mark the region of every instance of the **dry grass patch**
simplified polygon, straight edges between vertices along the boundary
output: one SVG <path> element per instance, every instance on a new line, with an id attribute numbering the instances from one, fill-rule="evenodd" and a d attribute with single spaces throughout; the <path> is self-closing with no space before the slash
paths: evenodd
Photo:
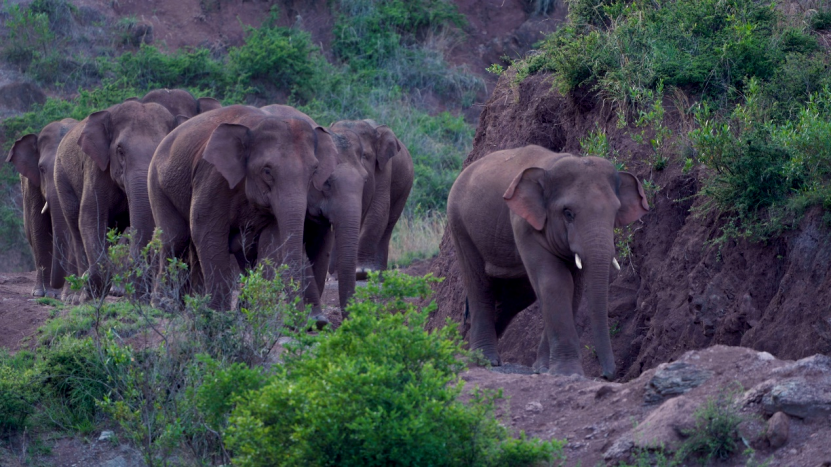
<path id="1" fill-rule="evenodd" d="M 416 260 L 430 258 L 438 254 L 440 244 L 446 224 L 446 214 L 439 212 L 430 212 L 426 214 L 401 218 L 396 225 L 392 235 L 390 243 L 389 260 L 390 266 L 395 268 L 404 267 Z"/>

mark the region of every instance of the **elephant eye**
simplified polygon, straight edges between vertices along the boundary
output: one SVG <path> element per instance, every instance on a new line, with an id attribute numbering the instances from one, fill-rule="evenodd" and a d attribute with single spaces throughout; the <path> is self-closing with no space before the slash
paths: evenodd
<path id="1" fill-rule="evenodd" d="M 570 209 L 566 208 L 563 211 L 563 213 L 567 221 L 572 222 L 574 219 L 574 214 Z"/>
<path id="2" fill-rule="evenodd" d="M 39 169 L 41 173 L 45 173 L 46 171 L 45 167 L 41 166 L 40 165 Z"/>
<path id="3" fill-rule="evenodd" d="M 117 153 L 119 157 L 123 160 L 125 158 L 125 154 L 122 146 L 120 145 L 118 145 L 117 149 Z"/>

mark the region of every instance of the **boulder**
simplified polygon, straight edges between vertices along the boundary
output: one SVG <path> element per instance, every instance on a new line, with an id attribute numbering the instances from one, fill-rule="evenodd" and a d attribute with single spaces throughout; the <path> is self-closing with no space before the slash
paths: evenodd
<path id="1" fill-rule="evenodd" d="M 34 104 L 43 104 L 46 100 L 46 96 L 40 88 L 32 83 L 28 82 L 13 82 L 0 87 L 0 107 L 22 112 L 28 112 Z"/>
<path id="2" fill-rule="evenodd" d="M 710 371 L 703 370 L 694 365 L 680 361 L 669 364 L 660 365 L 657 369 L 653 377 L 645 386 L 645 392 L 644 399 L 646 404 L 657 404 L 671 397 L 681 395 L 699 386 L 709 379 L 712 375 Z"/>

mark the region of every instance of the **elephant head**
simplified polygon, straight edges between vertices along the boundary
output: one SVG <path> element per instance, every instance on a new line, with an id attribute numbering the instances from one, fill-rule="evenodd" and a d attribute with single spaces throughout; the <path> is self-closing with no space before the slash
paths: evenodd
<path id="1" fill-rule="evenodd" d="M 212 164 L 225 179 L 232 190 L 241 185 L 248 200 L 256 206 L 271 210 L 279 227 L 279 244 L 282 251 L 286 252 L 285 258 L 275 258 L 277 251 L 267 252 L 266 256 L 279 263 L 284 260 L 293 265 L 301 265 L 303 229 L 310 181 L 317 190 L 323 190 L 336 165 L 336 152 L 332 138 L 328 131 L 321 127 L 314 127 L 304 120 L 291 118 L 287 119 L 261 115 L 244 123 L 223 123 L 214 129 L 210 136 L 202 156 L 204 160 Z"/>
<path id="2" fill-rule="evenodd" d="M 535 241 L 582 279 L 575 284 L 584 284 L 587 297 L 594 345 L 605 377 L 610 378 L 616 373 L 608 327 L 607 307 L 609 271 L 611 264 L 617 266 L 614 256 L 614 228 L 628 225 L 643 216 L 649 209 L 642 185 L 631 173 L 616 170 L 611 162 L 600 158 L 567 156 L 559 159 L 550 168 L 531 167 L 518 174 L 503 195 L 512 214 L 510 219 L 515 233 L 526 222 L 536 234 L 529 237 Z"/>
<path id="3" fill-rule="evenodd" d="M 198 114 L 221 107 L 221 104 L 215 99 L 208 97 L 204 97 L 197 99 L 188 91 L 181 89 L 158 89 L 149 92 L 139 100 L 135 98 L 132 99 L 145 103 L 156 103 L 161 105 L 167 109 L 172 115 L 177 116 L 181 115 L 186 118 L 190 118 Z"/>
<path id="4" fill-rule="evenodd" d="M 363 213 L 365 217 L 375 195 L 375 188 L 378 183 L 388 183 L 391 168 L 389 162 L 401 149 L 399 141 L 393 132 L 388 126 L 380 125 L 370 120 L 361 120 L 359 121 L 338 121 L 331 125 L 330 129 L 335 132 L 351 131 L 360 139 L 362 150 L 361 162 L 368 174 L 368 180 L 364 187 L 363 202 Z"/>
<path id="5" fill-rule="evenodd" d="M 134 246 L 141 247 L 149 240 L 155 225 L 149 203 L 147 188 L 147 174 L 149 165 L 156 148 L 165 136 L 177 126 L 177 119 L 164 107 L 155 103 L 145 103 L 129 100 L 103 111 L 95 112 L 89 116 L 77 143 L 84 153 L 90 157 L 101 171 L 108 171 L 111 178 L 126 195 L 129 207 L 130 223 L 137 233 Z"/>

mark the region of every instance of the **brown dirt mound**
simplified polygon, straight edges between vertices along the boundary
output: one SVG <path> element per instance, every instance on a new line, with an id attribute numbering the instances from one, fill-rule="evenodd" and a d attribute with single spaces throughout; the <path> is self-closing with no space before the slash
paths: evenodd
<path id="1" fill-rule="evenodd" d="M 666 170 L 653 173 L 648 160 L 652 150 L 631 140 L 632 128 L 616 129 L 616 116 L 609 107 L 585 92 L 566 97 L 552 90 L 548 75 L 535 75 L 518 84 L 512 84 L 513 72 L 505 72 L 481 116 L 474 143 L 465 165 L 497 150 L 535 144 L 557 151 L 579 153 L 579 141 L 597 126 L 604 131 L 628 169 L 643 180 L 651 179 L 661 188 L 650 198 L 651 210 L 635 227 L 631 243 L 632 255 L 621 262 L 622 272 L 612 274 L 609 298 L 610 325 L 616 330 L 612 339 L 620 377 L 627 380 L 637 377 L 643 370 L 677 358 L 686 351 L 718 344 L 745 346 L 770 352 L 782 359 L 795 359 L 818 353 L 831 353 L 831 237 L 819 211 L 808 212 L 797 229 L 765 244 L 731 241 L 720 246 L 710 243 L 720 235 L 724 221 L 714 214 L 697 215 L 694 210 L 705 201 L 696 197 L 705 168 L 682 174 L 679 156 L 671 159 Z M 462 325 L 465 297 L 451 240 L 446 232 L 441 245 L 441 252 L 429 270 L 447 279 L 435 289 L 439 306 L 429 326 L 441 326 L 448 317 Z M 533 362 L 542 326 L 536 304 L 517 316 L 500 341 L 499 350 L 504 361 L 529 365 Z M 669 104 L 666 119 L 677 135 L 689 123 Z M 583 352 L 583 366 L 589 375 L 599 375 L 599 365 L 589 352 Z M 586 319 L 581 311 L 577 323 L 583 345 L 591 346 Z"/>

